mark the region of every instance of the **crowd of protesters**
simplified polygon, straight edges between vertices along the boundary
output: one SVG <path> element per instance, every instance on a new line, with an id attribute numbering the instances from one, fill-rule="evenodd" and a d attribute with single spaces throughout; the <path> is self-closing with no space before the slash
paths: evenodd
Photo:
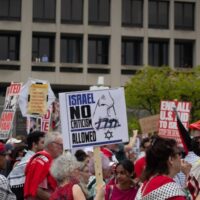
<path id="1" fill-rule="evenodd" d="M 190 200 L 200 199 L 200 156 L 200 136 L 193 137 L 190 141 L 189 152 L 184 152 L 183 148 L 179 147 L 175 140 L 163 138 L 156 135 L 150 137 L 140 138 L 140 153 L 136 152 L 134 144 L 114 144 L 103 146 L 100 149 L 103 177 L 103 185 L 97 187 L 97 182 L 95 174 L 95 161 L 92 147 L 70 151 L 64 151 L 63 144 L 63 140 L 59 132 L 54 132 L 46 133 L 38 131 L 34 131 L 25 138 L 11 138 L 7 141 L 0 142 L 0 200 L 60 200 L 62 199 L 73 200 L 161 200 L 165 199 L 172 200 Z"/>

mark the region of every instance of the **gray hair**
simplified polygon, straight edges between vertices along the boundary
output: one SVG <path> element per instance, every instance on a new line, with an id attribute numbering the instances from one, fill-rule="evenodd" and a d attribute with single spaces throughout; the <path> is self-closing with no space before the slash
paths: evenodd
<path id="1" fill-rule="evenodd" d="M 48 148 L 47 147 L 50 143 L 55 142 L 55 140 L 59 139 L 57 138 L 62 138 L 61 133 L 59 132 L 50 132 L 46 134 L 45 137 L 44 144 L 44 148 Z"/>
<path id="2" fill-rule="evenodd" d="M 101 160 L 102 164 L 102 168 L 103 170 L 107 170 L 111 168 L 110 165 L 110 160 L 102 153 L 100 153 Z M 88 166 L 89 168 L 90 173 L 94 174 L 95 173 L 94 158 L 90 159 Z"/>
<path id="3" fill-rule="evenodd" d="M 67 152 L 68 153 L 65 153 L 54 160 L 51 166 L 50 171 L 52 175 L 58 182 L 58 183 L 62 183 L 65 180 L 70 178 L 72 173 L 75 169 L 80 167 L 80 163 L 76 160 L 75 155 L 74 157 L 71 153 Z"/>

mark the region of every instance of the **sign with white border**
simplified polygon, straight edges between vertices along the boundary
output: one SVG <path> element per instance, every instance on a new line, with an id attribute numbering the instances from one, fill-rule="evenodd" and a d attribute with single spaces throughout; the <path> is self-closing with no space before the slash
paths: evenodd
<path id="1" fill-rule="evenodd" d="M 61 125 L 64 143 L 64 149 L 70 149 L 79 147 L 94 146 L 99 146 L 109 144 L 120 143 L 129 141 L 126 109 L 124 92 L 124 88 L 120 87 L 122 88 L 99 90 L 95 90 L 75 92 L 59 93 L 60 109 Z"/>

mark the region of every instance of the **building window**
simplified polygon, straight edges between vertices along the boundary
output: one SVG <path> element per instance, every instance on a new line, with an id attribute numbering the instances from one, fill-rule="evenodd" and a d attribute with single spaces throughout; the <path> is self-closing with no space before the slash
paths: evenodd
<path id="1" fill-rule="evenodd" d="M 63 35 L 61 38 L 61 62 L 68 63 L 82 63 L 82 36 L 67 36 Z"/>
<path id="2" fill-rule="evenodd" d="M 89 0 L 89 24 L 102 25 L 109 25 L 110 23 L 110 0 Z"/>
<path id="3" fill-rule="evenodd" d="M 101 38 L 93 36 L 91 36 L 89 37 L 88 48 L 88 63 L 91 64 L 108 64 L 108 60 L 109 38 L 107 37 L 101 37 Z"/>
<path id="4" fill-rule="evenodd" d="M 168 28 L 169 24 L 168 21 L 169 23 L 168 17 L 169 19 L 169 2 L 167 1 L 162 1 L 153 0 L 149 1 L 149 28 Z"/>
<path id="5" fill-rule="evenodd" d="M 122 38 L 122 65 L 142 65 L 142 54 L 143 50 L 142 45 L 142 39 L 130 38 Z"/>
<path id="6" fill-rule="evenodd" d="M 18 33 L 0 33 L 0 60 L 5 60 L 9 61 L 12 60 L 16 61 L 19 60 L 19 52 L 20 34 Z"/>
<path id="7" fill-rule="evenodd" d="M 133 26 L 142 27 L 143 21 L 143 0 L 122 0 L 122 25 L 125 26 Z"/>
<path id="8" fill-rule="evenodd" d="M 56 0 L 33 0 L 33 21 L 46 22 L 55 22 L 56 5 Z"/>
<path id="9" fill-rule="evenodd" d="M 149 65 L 154 66 L 159 66 L 168 65 L 168 44 L 169 42 L 165 40 L 158 40 L 150 39 L 149 42 Z"/>
<path id="10" fill-rule="evenodd" d="M 21 0 L 0 0 L 0 20 L 14 20 L 19 21 L 21 18 Z"/>
<path id="11" fill-rule="evenodd" d="M 83 0 L 62 0 L 61 5 L 61 21 L 64 23 L 73 23 L 82 24 L 83 20 Z"/>
<path id="12" fill-rule="evenodd" d="M 175 67 L 188 68 L 192 68 L 193 64 L 193 41 L 180 40 L 180 41 L 178 40 L 176 41 L 175 42 Z"/>
<path id="13" fill-rule="evenodd" d="M 54 60 L 54 48 L 55 36 L 46 34 L 35 33 L 33 34 L 32 47 L 32 60 L 38 62 L 53 62 Z"/>
<path id="14" fill-rule="evenodd" d="M 175 14 L 174 12 L 175 18 L 175 29 L 190 30 L 194 30 L 194 10 L 195 4 L 193 3 L 179 2 L 175 2 Z"/>

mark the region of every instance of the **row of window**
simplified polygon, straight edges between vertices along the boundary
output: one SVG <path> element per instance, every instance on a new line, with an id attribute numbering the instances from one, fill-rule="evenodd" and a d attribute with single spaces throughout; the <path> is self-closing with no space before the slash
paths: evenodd
<path id="1" fill-rule="evenodd" d="M 60 52 L 60 61 L 63 63 L 82 63 L 83 47 L 83 37 L 79 35 L 61 35 Z M 41 35 L 38 33 L 34 33 L 32 43 L 32 60 L 36 62 L 54 62 L 55 44 L 55 36 L 51 35 Z M 122 37 L 122 41 L 121 62 L 122 65 L 143 65 L 143 38 L 138 38 Z M 88 64 L 109 64 L 109 37 L 105 36 L 92 36 L 94 35 L 88 37 Z M 169 40 L 156 40 L 149 38 L 149 65 L 156 66 L 168 65 L 169 55 Z M 19 60 L 19 48 L 20 34 L 10 34 L 0 33 L 0 60 Z M 193 67 L 193 48 L 194 42 L 190 40 L 175 40 L 175 67 Z"/>
<path id="2" fill-rule="evenodd" d="M 170 1 L 162 0 L 161 1 L 155 0 L 149 0 L 148 12 L 149 28 L 160 28 L 169 29 L 169 7 Z M 130 26 L 143 27 L 143 14 L 144 4 L 143 0 L 122 0 L 122 26 Z M 175 29 L 179 29 L 194 30 L 194 13 L 195 3 L 181 2 L 175 2 L 174 13 L 174 17 Z M 102 25 L 110 25 L 110 6 L 111 0 L 89 0 L 89 24 Z M 84 0 L 61 0 L 61 22 L 66 23 L 83 24 L 83 8 Z M 33 21 L 38 22 L 55 22 L 56 14 L 56 0 L 33 0 Z M 21 0 L 0 0 L 0 19 L 21 20 Z"/>

